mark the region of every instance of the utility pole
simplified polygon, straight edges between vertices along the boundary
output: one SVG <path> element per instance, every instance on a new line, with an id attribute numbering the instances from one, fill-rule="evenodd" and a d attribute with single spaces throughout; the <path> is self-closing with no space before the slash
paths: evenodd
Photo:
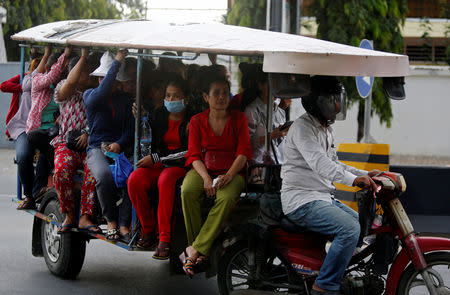
<path id="1" fill-rule="evenodd" d="M 297 0 L 296 7 L 296 34 L 299 35 L 300 35 L 301 17 L 301 8 L 302 0 Z"/>

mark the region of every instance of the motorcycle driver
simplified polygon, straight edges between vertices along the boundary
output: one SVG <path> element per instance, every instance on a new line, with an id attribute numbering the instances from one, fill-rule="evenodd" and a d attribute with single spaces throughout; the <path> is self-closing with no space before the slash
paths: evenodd
<path id="1" fill-rule="evenodd" d="M 332 182 L 336 182 L 351 186 L 376 189 L 376 185 L 371 178 L 381 171 L 375 170 L 369 172 L 346 165 L 338 161 L 331 124 L 337 119 L 345 119 L 346 107 L 344 88 L 335 77 L 325 76 L 313 76 L 311 80 L 311 93 L 307 96 L 302 98 L 302 104 L 307 112 L 293 122 L 287 136 L 284 150 L 285 160 L 281 174 L 282 180 L 281 199 L 284 214 L 292 221 L 313 231 L 326 235 L 335 236 L 311 291 L 311 295 L 339 294 L 340 286 L 346 268 L 356 248 L 360 232 L 360 227 L 357 213 L 334 198 L 332 193 L 336 190 Z"/>

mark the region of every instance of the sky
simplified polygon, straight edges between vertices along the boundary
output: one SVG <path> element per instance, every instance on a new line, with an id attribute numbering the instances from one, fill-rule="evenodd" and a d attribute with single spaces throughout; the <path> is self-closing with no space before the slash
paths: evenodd
<path id="1" fill-rule="evenodd" d="M 227 0 L 148 0 L 148 6 L 147 19 L 161 21 L 178 23 L 193 22 L 201 22 L 222 21 L 222 15 L 226 14 L 227 7 Z"/>

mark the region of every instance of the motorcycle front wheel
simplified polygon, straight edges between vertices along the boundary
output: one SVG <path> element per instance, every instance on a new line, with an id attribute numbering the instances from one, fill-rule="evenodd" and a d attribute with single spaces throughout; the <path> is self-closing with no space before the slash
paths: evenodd
<path id="1" fill-rule="evenodd" d="M 252 253 L 256 256 L 258 272 L 252 272 L 249 263 L 251 254 L 249 250 L 247 241 L 240 241 L 231 246 L 220 260 L 217 277 L 219 291 L 221 295 L 238 294 L 255 294 L 248 291 L 257 289 L 259 294 L 265 294 L 264 290 L 271 294 L 272 292 L 285 293 L 303 290 L 303 285 L 297 284 L 302 280 L 293 279 L 286 262 L 284 258 L 279 255 L 273 253 L 268 257 L 261 257 L 262 254 L 260 249 L 257 250 L 258 253 Z M 297 281 L 293 285 L 292 281 Z"/>
<path id="2" fill-rule="evenodd" d="M 450 252 L 437 252 L 424 255 L 428 266 L 426 269 L 432 280 L 438 295 L 450 295 Z M 400 279 L 397 290 L 397 295 L 430 294 L 421 273 L 410 264 L 406 269 Z"/>

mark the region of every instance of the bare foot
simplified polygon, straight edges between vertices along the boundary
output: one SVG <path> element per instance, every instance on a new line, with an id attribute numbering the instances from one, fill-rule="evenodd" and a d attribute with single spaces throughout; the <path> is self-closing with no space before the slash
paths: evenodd
<path id="1" fill-rule="evenodd" d="M 188 246 L 186 249 L 186 253 L 188 256 L 189 257 L 195 261 L 193 262 L 196 262 L 198 257 L 199 257 L 199 252 L 192 246 Z"/>
<path id="2" fill-rule="evenodd" d="M 66 213 L 66 216 L 64 222 L 63 221 L 62 226 L 69 225 L 69 224 L 73 224 L 74 222 L 74 217 L 73 213 Z"/>
<path id="3" fill-rule="evenodd" d="M 130 228 L 126 226 L 120 226 L 119 231 L 122 236 L 126 235 L 126 234 L 130 233 Z"/>

